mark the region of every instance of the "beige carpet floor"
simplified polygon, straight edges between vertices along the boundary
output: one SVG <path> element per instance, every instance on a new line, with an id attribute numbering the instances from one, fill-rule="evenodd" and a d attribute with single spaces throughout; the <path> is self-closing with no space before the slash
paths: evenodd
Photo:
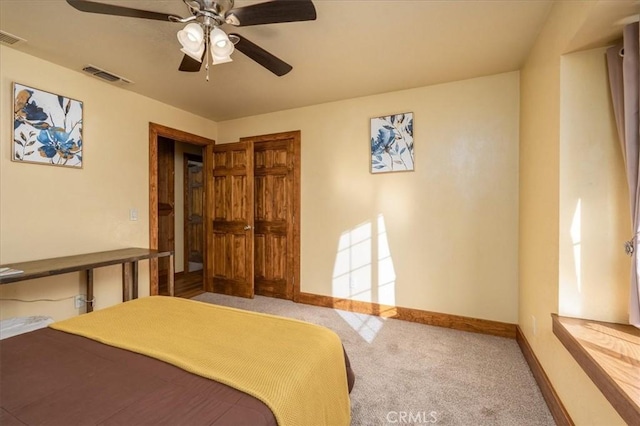
<path id="1" fill-rule="evenodd" d="M 536 383 L 515 340 L 448 329 L 307 305 L 271 298 L 257 296 L 253 299 L 245 299 L 210 293 L 206 293 L 193 298 L 200 301 L 294 318 L 325 326 L 335 331 L 341 337 L 357 378 L 351 395 L 352 413 L 352 425 L 499 425 L 518 426 L 555 424 Z"/>

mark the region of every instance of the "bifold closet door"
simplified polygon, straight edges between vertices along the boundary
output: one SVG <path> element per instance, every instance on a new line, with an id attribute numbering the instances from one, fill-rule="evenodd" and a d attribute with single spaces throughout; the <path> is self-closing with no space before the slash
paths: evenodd
<path id="1" fill-rule="evenodd" d="M 299 292 L 300 266 L 300 131 L 282 133 L 243 138 L 238 142 L 214 146 L 213 191 L 214 218 L 213 223 L 213 264 L 211 268 L 214 272 L 212 291 L 227 294 L 251 297 L 255 294 L 293 300 Z"/>
<path id="2" fill-rule="evenodd" d="M 293 241 L 293 169 L 294 161 L 293 140 L 289 138 L 254 142 L 255 204 L 254 212 L 255 230 L 255 251 L 254 280 L 256 294 L 293 300 L 293 257 L 295 252 Z"/>
<path id="3" fill-rule="evenodd" d="M 214 198 L 213 231 L 213 292 L 251 298 L 254 294 L 254 240 L 253 236 L 254 220 L 254 178 L 253 145 L 251 141 L 235 143 L 215 145 L 214 150 L 213 192 Z"/>

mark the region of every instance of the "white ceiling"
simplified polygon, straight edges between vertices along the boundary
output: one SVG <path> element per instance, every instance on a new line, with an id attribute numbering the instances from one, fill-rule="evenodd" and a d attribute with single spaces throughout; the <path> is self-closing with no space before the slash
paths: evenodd
<path id="1" fill-rule="evenodd" d="M 552 0 L 314 0 L 318 20 L 240 28 L 224 25 L 225 31 L 239 33 L 292 65 L 293 71 L 282 77 L 277 77 L 236 50 L 232 62 L 211 67 L 209 83 L 205 81 L 205 67 L 198 73 L 184 73 L 177 70 L 183 55 L 175 34 L 184 24 L 84 13 L 75 10 L 63 0 L 0 0 L 0 29 L 28 41 L 13 46 L 18 50 L 78 71 L 89 63 L 133 81 L 127 89 L 208 118 L 218 121 L 356 97 L 517 70 L 523 63 L 553 4 Z M 146 1 L 117 1 L 101 0 L 101 2 L 188 16 L 187 8 L 181 0 Z M 591 26 L 611 30 L 614 20 L 625 16 L 639 2 L 605 0 L 610 17 L 592 19 Z M 581 43 L 595 45 L 613 36 L 608 33 L 595 38 L 587 31 Z M 234 7 L 241 7 L 258 2 L 237 0 Z"/>

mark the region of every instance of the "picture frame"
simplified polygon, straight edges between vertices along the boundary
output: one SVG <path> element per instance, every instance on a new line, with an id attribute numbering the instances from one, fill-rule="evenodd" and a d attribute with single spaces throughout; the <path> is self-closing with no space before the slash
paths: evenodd
<path id="1" fill-rule="evenodd" d="M 13 138 L 11 160 L 17 162 L 41 164 L 75 168 L 83 168 L 83 102 L 22 84 L 13 82 L 13 104 L 14 117 Z"/>
<path id="2" fill-rule="evenodd" d="M 409 171 L 414 171 L 414 163 L 413 112 L 402 113 L 370 118 L 370 152 L 371 156 L 370 171 L 373 174 L 392 172 Z"/>

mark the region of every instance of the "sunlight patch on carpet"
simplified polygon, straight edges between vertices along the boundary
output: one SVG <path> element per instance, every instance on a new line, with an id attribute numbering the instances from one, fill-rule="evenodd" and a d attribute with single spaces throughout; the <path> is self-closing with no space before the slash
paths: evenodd
<path id="1" fill-rule="evenodd" d="M 384 325 L 385 319 L 375 316 L 339 310 L 335 310 L 344 321 L 348 324 L 368 343 L 372 343 L 378 333 Z"/>

